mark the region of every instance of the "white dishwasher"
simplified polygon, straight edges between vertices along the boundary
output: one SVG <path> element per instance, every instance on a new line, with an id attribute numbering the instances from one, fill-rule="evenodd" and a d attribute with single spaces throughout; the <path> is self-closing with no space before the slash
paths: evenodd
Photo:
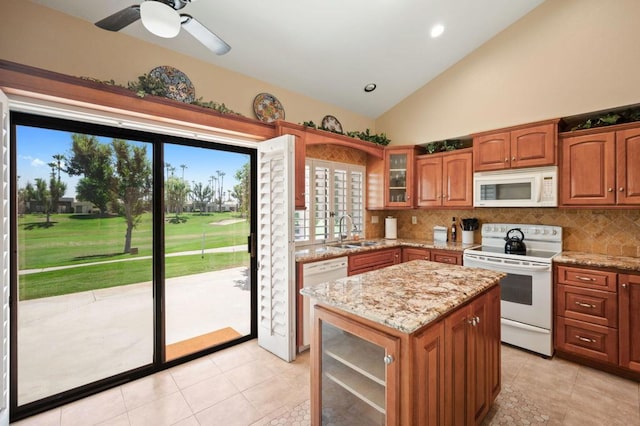
<path id="1" fill-rule="evenodd" d="M 347 277 L 348 275 L 348 256 L 303 264 L 303 286 L 308 287 L 313 286 L 325 282 Z M 302 346 L 300 350 L 308 348 L 310 344 L 311 333 L 310 314 L 311 310 L 309 298 L 304 296 L 303 301 L 303 315 Z"/>

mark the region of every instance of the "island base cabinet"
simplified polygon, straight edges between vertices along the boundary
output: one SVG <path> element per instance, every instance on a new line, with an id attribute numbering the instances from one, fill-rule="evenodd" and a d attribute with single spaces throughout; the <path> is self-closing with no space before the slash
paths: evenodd
<path id="1" fill-rule="evenodd" d="M 324 305 L 315 305 L 313 339 L 311 347 L 311 425 L 335 424 L 408 425 L 424 426 L 437 425 L 480 425 L 500 390 L 500 338 L 499 315 L 500 287 L 496 286 L 410 335 Z"/>

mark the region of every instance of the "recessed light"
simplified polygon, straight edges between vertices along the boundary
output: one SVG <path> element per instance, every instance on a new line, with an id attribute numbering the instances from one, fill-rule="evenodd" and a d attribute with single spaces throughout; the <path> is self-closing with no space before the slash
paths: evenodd
<path id="1" fill-rule="evenodd" d="M 444 30 L 444 26 L 441 24 L 437 24 L 433 26 L 430 31 L 430 34 L 432 38 L 436 38 L 443 34 Z"/>
<path id="2" fill-rule="evenodd" d="M 374 83 L 370 83 L 366 85 L 365 84 L 364 91 L 368 93 L 373 91 L 376 89 L 377 85 Z"/>

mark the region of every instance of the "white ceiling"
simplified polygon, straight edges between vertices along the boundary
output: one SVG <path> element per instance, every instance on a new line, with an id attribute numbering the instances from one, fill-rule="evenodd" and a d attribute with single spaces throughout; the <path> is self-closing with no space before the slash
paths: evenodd
<path id="1" fill-rule="evenodd" d="M 215 56 L 183 30 L 175 39 L 162 39 L 147 32 L 138 20 L 120 32 L 199 58 L 210 63 L 282 87 L 375 119 L 540 4 L 545 0 L 275 0 L 194 0 L 180 12 L 190 14 L 231 45 L 232 50 L 224 56 Z M 31 0 L 40 4 L 94 23 L 119 10 L 140 2 L 135 0 Z M 430 28 L 437 23 L 445 25 L 445 33 L 435 40 L 429 36 Z M 369 82 L 377 83 L 377 90 L 366 94 L 362 88 Z"/>

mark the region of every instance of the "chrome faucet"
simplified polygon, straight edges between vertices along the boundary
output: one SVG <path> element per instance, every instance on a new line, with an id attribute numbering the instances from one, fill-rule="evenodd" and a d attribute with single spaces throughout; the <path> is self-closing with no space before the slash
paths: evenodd
<path id="1" fill-rule="evenodd" d="M 353 230 L 356 230 L 356 228 L 353 224 L 353 220 L 351 216 L 347 214 L 343 214 L 339 219 L 339 232 L 340 242 L 342 242 L 346 237 L 347 239 L 347 233 L 343 234 L 342 231 L 343 223 L 343 219 L 348 218 L 351 222 L 351 224 L 353 228 Z"/>

